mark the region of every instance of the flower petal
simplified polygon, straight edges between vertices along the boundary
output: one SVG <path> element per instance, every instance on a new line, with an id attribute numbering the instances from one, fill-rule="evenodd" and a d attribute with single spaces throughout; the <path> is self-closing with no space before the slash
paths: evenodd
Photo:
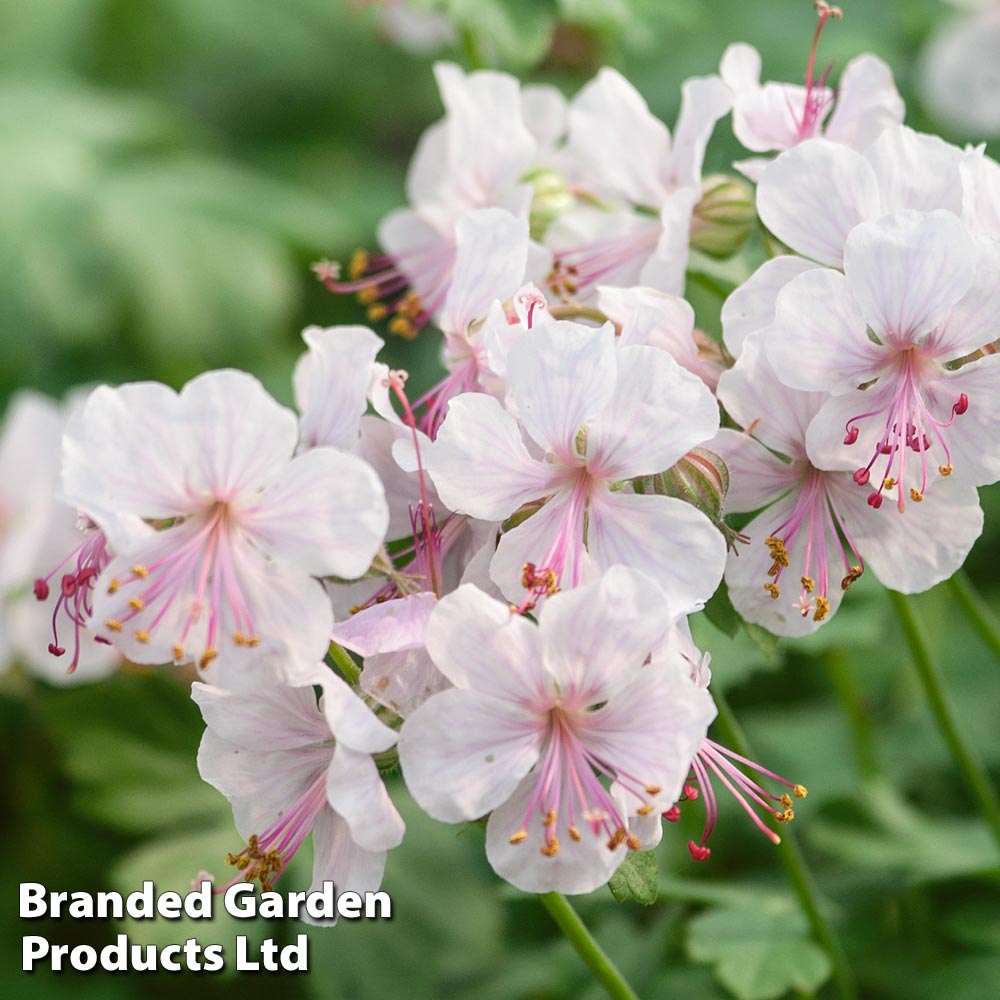
<path id="1" fill-rule="evenodd" d="M 839 81 L 836 106 L 824 131 L 826 138 L 860 151 L 866 150 L 880 134 L 891 126 L 902 122 L 905 112 L 905 105 L 896 88 L 891 70 L 885 62 L 872 54 L 866 53 L 851 60 L 845 67 Z"/>
<path id="2" fill-rule="evenodd" d="M 344 818 L 350 828 L 351 838 L 358 846 L 369 851 L 386 851 L 399 845 L 403 839 L 405 824 L 392 802 L 373 759 L 367 753 L 359 753 L 346 746 L 337 744 L 327 774 L 326 788 L 328 801 L 335 812 Z"/>

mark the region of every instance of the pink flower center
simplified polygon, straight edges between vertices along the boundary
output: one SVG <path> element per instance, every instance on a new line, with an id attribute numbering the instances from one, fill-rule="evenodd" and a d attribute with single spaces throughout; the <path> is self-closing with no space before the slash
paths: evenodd
<path id="1" fill-rule="evenodd" d="M 662 233 L 662 227 L 654 216 L 650 216 L 646 225 L 635 231 L 622 236 L 599 239 L 591 243 L 556 253 L 551 271 L 545 280 L 551 291 L 565 301 L 576 297 L 580 290 L 592 287 L 623 266 L 639 258 L 646 257 L 655 251 Z"/>
<path id="2" fill-rule="evenodd" d="M 652 812 L 651 798 L 661 791 L 659 787 L 645 783 L 589 747 L 584 738 L 589 710 L 557 705 L 548 711 L 546 743 L 540 760 L 536 767 L 536 783 L 520 829 L 509 838 L 512 845 L 526 841 L 528 825 L 539 816 L 545 833 L 540 853 L 553 858 L 560 850 L 559 830 L 564 830 L 572 842 L 581 842 L 583 834 L 578 823 L 589 829 L 593 835 L 607 837 L 607 848 L 613 851 L 623 843 L 633 850 L 640 848 L 639 840 L 627 831 L 627 820 L 614 800 L 605 782 L 613 782 L 640 801 L 639 813 Z"/>
<path id="3" fill-rule="evenodd" d="M 883 493 L 896 490 L 898 511 L 904 512 L 904 483 L 908 452 L 916 453 L 920 471 L 919 486 L 910 486 L 909 498 L 916 503 L 922 501 L 928 485 L 929 451 L 937 444 L 944 460 L 938 466 L 938 471 L 943 477 L 952 474 L 951 454 L 943 433 L 957 418 L 968 410 L 969 398 L 962 392 L 952 405 L 946 420 L 936 417 L 928 404 L 924 387 L 937 371 L 934 361 L 914 346 L 898 351 L 895 361 L 893 391 L 879 407 L 852 417 L 846 422 L 844 443 L 851 446 L 859 439 L 859 424 L 869 420 L 882 420 L 882 430 L 867 464 L 854 472 L 854 481 L 861 486 L 868 486 L 879 458 L 884 457 L 885 461 L 868 498 L 869 505 L 877 509 L 882 505 Z"/>
<path id="4" fill-rule="evenodd" d="M 228 617 L 234 630 L 232 640 L 237 647 L 256 647 L 260 643 L 237 570 L 237 529 L 229 504 L 220 501 L 213 504 L 201 518 L 202 524 L 165 555 L 148 565 L 134 564 L 126 579 L 113 578 L 108 585 L 108 594 L 121 594 L 122 612 L 104 623 L 108 630 L 118 633 L 131 624 L 135 626 L 134 636 L 140 643 L 148 643 L 161 627 L 170 627 L 175 663 L 186 659 L 186 645 L 193 628 L 206 618 L 205 633 L 199 664 L 204 670 L 217 656 L 220 627 Z M 178 526 L 163 533 L 168 537 L 171 531 L 183 530 Z M 172 610 L 169 625 L 164 621 Z"/>
<path id="5" fill-rule="evenodd" d="M 863 573 L 864 563 L 826 486 L 827 474 L 810 466 L 798 493 L 792 512 L 765 540 L 773 561 L 764 588 L 775 601 L 780 597 L 781 581 L 788 571 L 799 574 L 800 596 L 796 607 L 803 618 L 811 614 L 815 622 L 823 622 L 829 613 L 830 603 L 828 596 L 830 575 L 828 540 L 838 539 L 836 547 L 843 562 L 845 574 L 841 580 L 841 589 L 846 591 Z M 802 565 L 790 570 L 790 551 L 801 538 L 805 539 Z M 845 543 L 856 561 L 852 562 L 845 550 Z"/>

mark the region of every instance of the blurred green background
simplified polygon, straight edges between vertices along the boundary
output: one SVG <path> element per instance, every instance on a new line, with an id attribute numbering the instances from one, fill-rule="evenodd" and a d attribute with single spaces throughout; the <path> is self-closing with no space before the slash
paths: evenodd
<path id="1" fill-rule="evenodd" d="M 427 54 L 392 43 L 379 5 L 330 0 L 0 0 L 0 405 L 24 385 L 58 396 L 79 383 L 155 378 L 178 386 L 205 367 L 238 366 L 254 372 L 285 402 L 303 325 L 363 321 L 359 306 L 325 293 L 308 270 L 310 262 L 373 244 L 377 219 L 402 202 L 404 169 L 421 131 L 442 113 L 429 67 L 434 56 L 502 68 L 573 91 L 604 62 L 621 67 L 667 124 L 674 124 L 683 78 L 713 72 L 727 43 L 744 39 L 762 50 L 765 79 L 801 80 L 815 21 L 810 0 L 445 0 L 413 4 L 448 13 L 454 40 Z M 224 854 L 239 847 L 226 801 L 198 779 L 194 758 L 202 727 L 183 678 L 166 671 L 134 671 L 92 686 L 57 691 L 14 669 L 0 678 L 3 869 L 0 992 L 5 998 L 282 997 L 322 1000 L 403 996 L 527 1000 L 568 1000 L 602 995 L 535 900 L 500 884 L 484 863 L 480 830 L 459 831 L 422 818 L 393 786 L 410 826 L 403 846 L 390 855 L 385 884 L 397 906 L 392 923 L 310 931 L 311 972 L 297 976 L 45 974 L 19 973 L 21 934 L 39 933 L 54 941 L 108 943 L 121 928 L 102 922 L 19 922 L 14 903 L 17 881 L 42 881 L 53 889 L 135 888 L 144 877 L 183 891 L 200 867 L 221 875 Z M 700 620 L 696 637 L 712 650 L 716 687 L 727 694 L 763 762 L 811 788 L 794 826 L 866 997 L 909 1000 L 1000 996 L 1000 858 L 934 728 L 886 596 L 868 579 L 817 637 L 764 651 L 745 634 L 732 640 Z M 701 829 L 693 806 L 660 847 L 660 900 L 652 907 L 616 903 L 605 889 L 580 902 L 580 910 L 643 997 L 831 995 L 826 962 L 809 936 L 775 851 L 727 801 L 708 864 L 693 865 L 684 844 Z M 928 35 L 954 11 L 932 0 L 846 1 L 844 19 L 823 35 L 821 63 L 873 50 L 892 65 L 913 126 L 967 141 L 926 115 L 913 95 L 918 51 Z M 967 733 L 997 774 L 1000 671 L 946 586 L 916 600 Z M 983 490 L 988 524 L 967 568 L 989 603 L 997 607 L 1000 493 Z M 159 922 L 125 927 L 133 941 L 232 940 L 234 922 L 179 927 Z M 391 364 L 410 368 L 422 385 L 433 377 L 436 346 L 430 332 L 413 344 L 390 342 Z M 723 121 L 710 149 L 707 170 L 722 169 L 741 152 Z M 717 333 L 719 301 L 699 288 L 693 295 L 702 327 Z M 254 922 L 238 932 L 290 940 L 305 927 Z M 299 886 L 310 868 L 303 857 L 284 887 Z"/>

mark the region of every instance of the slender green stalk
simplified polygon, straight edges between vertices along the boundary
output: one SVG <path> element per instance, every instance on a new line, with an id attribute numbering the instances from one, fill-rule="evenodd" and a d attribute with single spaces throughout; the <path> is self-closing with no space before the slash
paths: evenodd
<path id="1" fill-rule="evenodd" d="M 911 652 L 921 682 L 939 729 L 951 752 L 955 764 L 962 773 L 997 841 L 1000 845 L 1000 805 L 982 764 L 965 739 L 946 698 L 940 674 L 930 652 L 926 638 L 907 597 L 892 591 L 888 592 Z"/>
<path id="2" fill-rule="evenodd" d="M 817 887 L 791 828 L 785 825 L 781 833 L 782 840 L 778 850 L 788 878 L 815 936 L 826 951 L 830 959 L 841 1000 L 855 1000 L 858 994 L 847 956 L 836 932 L 823 911 Z M 753 759 L 753 753 L 723 694 L 718 691 L 712 691 L 720 714 L 717 720 L 729 747 L 744 756 Z"/>
<path id="3" fill-rule="evenodd" d="M 868 710 L 859 687 L 850 656 L 842 649 L 834 648 L 827 653 L 825 658 L 838 700 L 849 721 L 853 746 L 860 773 L 866 779 L 877 778 L 882 772 L 878 758 Z"/>
<path id="4" fill-rule="evenodd" d="M 568 900 L 559 893 L 551 892 L 538 896 L 541 902 L 577 952 L 613 1000 L 638 1000 L 637 996 L 614 964 L 601 948 Z"/>
<path id="5" fill-rule="evenodd" d="M 336 643 L 331 642 L 328 653 L 330 657 L 346 682 L 355 687 L 360 682 L 360 669 L 348 652 Z"/>
<path id="6" fill-rule="evenodd" d="M 952 576 L 950 583 L 951 589 L 967 614 L 980 636 L 1000 661 L 1000 625 L 964 570 L 960 570 Z"/>

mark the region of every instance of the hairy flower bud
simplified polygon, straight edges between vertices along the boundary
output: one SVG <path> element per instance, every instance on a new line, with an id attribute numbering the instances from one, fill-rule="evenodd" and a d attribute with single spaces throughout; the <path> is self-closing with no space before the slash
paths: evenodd
<path id="1" fill-rule="evenodd" d="M 751 232 L 757 218 L 752 187 L 745 181 L 734 176 L 716 174 L 705 178 L 702 183 L 702 197 L 693 210 L 691 225 L 691 246 L 712 257 L 723 258 L 731 256 L 737 252 Z"/>

